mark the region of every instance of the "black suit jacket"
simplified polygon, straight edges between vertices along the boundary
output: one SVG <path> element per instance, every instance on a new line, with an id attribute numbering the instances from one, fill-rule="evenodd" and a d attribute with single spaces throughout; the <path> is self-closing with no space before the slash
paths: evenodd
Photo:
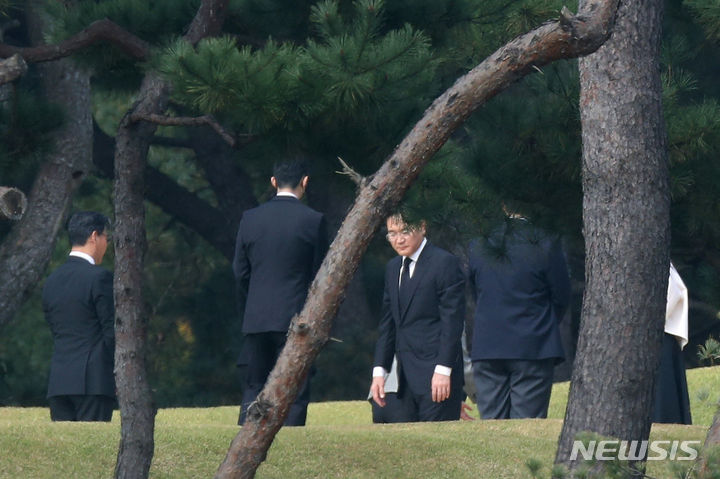
<path id="1" fill-rule="evenodd" d="M 471 356 L 473 360 L 498 359 L 510 359 L 531 360 L 554 358 L 560 362 L 564 357 L 558 325 L 569 303 L 571 290 L 567 268 L 559 239 L 546 233 L 523 220 L 509 220 L 486 239 L 476 240 L 471 244 L 469 259 L 469 282 L 476 301 Z"/>
<path id="2" fill-rule="evenodd" d="M 393 258 L 386 267 L 382 315 L 379 326 L 379 335 L 375 352 L 374 366 L 383 366 L 387 372 L 392 366 L 393 354 L 397 355 L 399 372 L 405 379 L 414 394 L 429 394 L 431 389 L 431 379 L 437 364 L 452 368 L 451 385 L 454 392 L 463 387 L 461 338 L 463 327 L 465 304 L 464 290 L 465 280 L 458 258 L 428 242 L 419 256 L 413 275 L 410 280 L 411 298 L 401 311 L 398 283 L 402 261 L 400 256 Z"/>
<path id="3" fill-rule="evenodd" d="M 271 200 L 244 213 L 239 226 L 233 267 L 238 283 L 241 308 L 245 310 L 242 330 L 245 334 L 267 332 L 286 332 L 293 316 L 301 311 L 306 299 L 309 287 L 327 251 L 328 246 L 327 229 L 324 216 L 293 197 L 277 196 Z"/>
<path id="4" fill-rule="evenodd" d="M 47 278 L 43 288 L 42 299 L 45 318 L 50 326 L 54 342 L 54 349 L 51 362 L 47 396 L 72 395 L 115 395 L 115 385 L 113 373 L 115 340 L 114 333 L 113 277 L 110 272 L 81 258 L 71 256 Z"/>

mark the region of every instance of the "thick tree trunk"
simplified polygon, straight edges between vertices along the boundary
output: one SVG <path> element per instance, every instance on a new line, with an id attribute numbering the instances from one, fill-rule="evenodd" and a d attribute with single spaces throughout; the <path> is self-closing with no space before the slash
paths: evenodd
<path id="1" fill-rule="evenodd" d="M 51 102 L 61 105 L 64 111 L 65 119 L 63 126 L 53 133 L 53 151 L 47 157 L 36 177 L 28 197 L 28 206 L 26 214 L 13 228 L 0 247 L 0 328 L 10 321 L 45 272 L 53 250 L 58 232 L 63 226 L 66 214 L 73 194 L 91 168 L 92 136 L 90 85 L 89 73 L 79 68 L 69 58 L 37 66 L 46 97 Z M 42 36 L 42 23 L 36 11 L 29 5 L 26 12 L 33 40 L 41 41 Z"/>
<path id="2" fill-rule="evenodd" d="M 555 461 L 575 466 L 569 460 L 575 435 L 584 430 L 623 440 L 647 440 L 650 430 L 654 383 L 664 322 L 669 264 L 669 211 L 670 201 L 665 129 L 662 111 L 659 69 L 659 52 L 663 0 L 631 0 L 620 4 L 614 35 L 594 54 L 580 60 L 580 101 L 583 147 L 584 227 L 586 250 L 586 277 L 580 334 L 566 415 Z"/>
<path id="3" fill-rule="evenodd" d="M 142 285 L 145 244 L 144 200 L 145 188 L 144 177 L 148 150 L 157 126 L 138 119 L 166 112 L 169 94 L 169 84 L 150 71 L 144 78 L 138 96 L 138 100 L 122 120 L 116 138 L 115 169 L 115 272 L 114 283 L 116 314 L 116 338 L 115 371 L 121 417 L 121 437 L 115 472 L 115 478 L 140 479 L 148 477 L 154 451 L 154 419 L 156 411 L 146 373 L 147 317 L 143 304 Z M 207 35 L 215 35 L 220 32 L 226 13 L 228 0 L 203 0 L 184 40 L 194 45 Z"/>
<path id="4" fill-rule="evenodd" d="M 568 58 L 591 53 L 608 38 L 618 3 L 597 1 L 587 6 L 583 14 L 573 17 L 564 12 L 561 22 L 549 23 L 511 42 L 466 75 L 434 102 L 422 118 L 370 181 L 364 182 L 357 198 L 338 233 L 312 285 L 303 311 L 292 320 L 287 343 L 245 424 L 233 441 L 226 457 L 216 473 L 216 478 L 239 478 L 254 477 L 285 417 L 302 381 L 306 378 L 311 364 L 327 340 L 332 320 L 363 253 L 383 218 L 400 200 L 421 169 L 474 110 L 515 81 L 535 69 L 560 58 Z"/>
<path id="5" fill-rule="evenodd" d="M 147 319 L 142 296 L 145 243 L 144 176 L 148 149 L 157 125 L 141 122 L 134 122 L 131 117 L 134 112 L 163 112 L 167 107 L 168 85 L 149 73 L 143 81 L 139 100 L 121 122 L 116 139 L 115 174 L 115 230 L 114 235 L 115 257 L 115 270 L 114 281 L 116 314 L 115 325 L 116 342 L 115 363 L 115 373 L 121 417 L 121 438 L 114 477 L 132 479 L 148 477 L 154 449 L 154 419 L 156 412 L 146 370 Z"/>

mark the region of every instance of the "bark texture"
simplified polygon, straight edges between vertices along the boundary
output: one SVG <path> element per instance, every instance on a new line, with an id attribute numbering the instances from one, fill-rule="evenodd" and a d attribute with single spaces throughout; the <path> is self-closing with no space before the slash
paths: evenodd
<path id="1" fill-rule="evenodd" d="M 664 321 L 669 267 L 669 213 L 670 201 L 665 128 L 662 110 L 659 59 L 663 0 L 631 0 L 621 3 L 613 35 L 596 53 L 580 60 L 580 102 L 583 148 L 584 229 L 586 253 L 585 286 L 580 333 L 567 410 L 555 461 L 568 464 L 572 445 L 577 432 L 588 431 L 623 440 L 647 440 L 650 431 L 655 373 L 657 369 Z M 629 478 L 640 472 L 628 472 Z"/>
<path id="2" fill-rule="evenodd" d="M 617 7 L 617 1 L 588 2 L 578 16 L 571 16 L 565 9 L 561 21 L 548 23 L 512 41 L 460 79 L 431 105 L 422 118 L 371 179 L 362 181 L 358 196 L 337 235 L 312 285 L 303 311 L 292 320 L 287 343 L 246 422 L 231 444 L 228 454 L 216 473 L 217 478 L 253 478 L 288 412 L 289 408 L 319 351 L 327 341 L 331 325 L 347 287 L 367 246 L 383 218 L 401 199 L 422 168 L 457 128 L 482 104 L 518 79 L 534 70 L 555 60 L 589 54 L 598 48 L 609 36 Z"/>
<path id="3" fill-rule="evenodd" d="M 170 85 L 150 71 L 143 80 L 137 100 L 121 121 L 116 137 L 115 166 L 115 262 L 114 290 L 116 310 L 116 338 L 115 371 L 121 417 L 121 437 L 114 477 L 121 479 L 140 479 L 148 477 L 154 451 L 154 421 L 156 410 L 147 378 L 146 357 L 148 320 L 143 301 L 143 258 L 146 246 L 144 204 L 146 159 L 157 125 L 140 119 L 163 114 L 167 108 Z M 194 45 L 205 36 L 218 34 L 221 30 L 229 0 L 203 0 L 184 40 Z"/>
<path id="4" fill-rule="evenodd" d="M 135 479 L 148 477 L 154 450 L 154 419 L 156 411 L 147 377 L 146 361 L 147 317 L 142 296 L 144 255 L 146 247 L 144 199 L 144 173 L 149 145 L 156 128 L 154 124 L 131 122 L 129 112 L 121 122 L 116 139 L 115 174 L 114 190 L 115 202 L 115 230 L 114 234 L 115 262 L 114 284 L 116 349 L 115 354 L 115 374 L 121 418 L 121 437 L 115 472 L 115 478 Z M 168 86 L 154 75 L 148 74 L 143 80 L 140 99 L 133 107 L 132 111 L 165 111 L 168 99 Z"/>
<path id="5" fill-rule="evenodd" d="M 38 66 L 43 88 L 49 101 L 62 106 L 65 116 L 64 125 L 53 133 L 54 148 L 40 168 L 29 194 L 27 211 L 23 218 L 15 225 L 0 246 L 0 328 L 11 320 L 45 272 L 54 248 L 56 236 L 63 226 L 72 195 L 87 174 L 92 165 L 92 124 L 90 108 L 91 101 L 89 72 L 84 71 L 67 58 Z M 28 2 L 27 18 L 33 41 L 41 41 L 43 27 L 41 18 Z"/>

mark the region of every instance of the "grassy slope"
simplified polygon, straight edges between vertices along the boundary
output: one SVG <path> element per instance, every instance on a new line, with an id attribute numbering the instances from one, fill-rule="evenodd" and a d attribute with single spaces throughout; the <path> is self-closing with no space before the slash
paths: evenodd
<path id="1" fill-rule="evenodd" d="M 569 385 L 565 383 L 555 386 L 548 420 L 485 421 L 390 425 L 371 425 L 369 404 L 362 401 L 311 404 L 307 428 L 282 428 L 272 447 L 267 460 L 258 471 L 258 478 L 435 478 L 511 478 L 530 477 L 524 464 L 528 458 L 537 458 L 545 464 L 546 472 L 553 459 Z M 46 408 L 0 408 L 0 478 L 107 478 L 112 476 L 119 435 L 119 418 L 117 412 L 111 424 L 51 423 Z M 151 478 L 189 478 L 212 477 L 236 432 L 237 407 L 220 407 L 204 409 L 168 409 L 159 411 L 156 424 L 156 446 Z M 706 368 L 688 371 L 694 426 L 656 425 L 651 438 L 677 440 L 704 440 L 707 426 L 711 423 L 720 386 L 720 368 Z M 671 477 L 666 463 L 650 462 L 648 474 L 655 477 Z"/>

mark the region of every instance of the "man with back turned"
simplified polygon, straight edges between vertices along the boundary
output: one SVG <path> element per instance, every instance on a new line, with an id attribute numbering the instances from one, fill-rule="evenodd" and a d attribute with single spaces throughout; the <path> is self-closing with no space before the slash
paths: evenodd
<path id="1" fill-rule="evenodd" d="M 100 266 L 108 245 L 109 218 L 97 212 L 78 212 L 70 217 L 67 226 L 72 249 L 66 262 L 48 277 L 43 288 L 42 300 L 45 317 L 50 326 L 54 343 L 47 393 L 52 421 L 110 421 L 114 407 L 115 387 L 113 372 L 115 340 L 114 328 L 113 278 L 111 273 Z"/>
<path id="2" fill-rule="evenodd" d="M 245 336 L 239 365 L 247 366 L 239 424 L 244 423 L 248 409 L 262 389 L 285 343 L 291 319 L 300 312 L 305 302 L 309 287 L 327 251 L 327 230 L 324 216 L 301 202 L 308 184 L 308 176 L 305 164 L 300 160 L 291 160 L 275 165 L 270 182 L 278 192 L 273 199 L 257 207 L 244 212 L 238 231 L 233 269 L 238 283 L 241 307 L 244 311 L 242 331 Z M 289 412 L 285 425 L 294 426 L 304 425 L 310 396 L 309 380 L 306 380 Z"/>

